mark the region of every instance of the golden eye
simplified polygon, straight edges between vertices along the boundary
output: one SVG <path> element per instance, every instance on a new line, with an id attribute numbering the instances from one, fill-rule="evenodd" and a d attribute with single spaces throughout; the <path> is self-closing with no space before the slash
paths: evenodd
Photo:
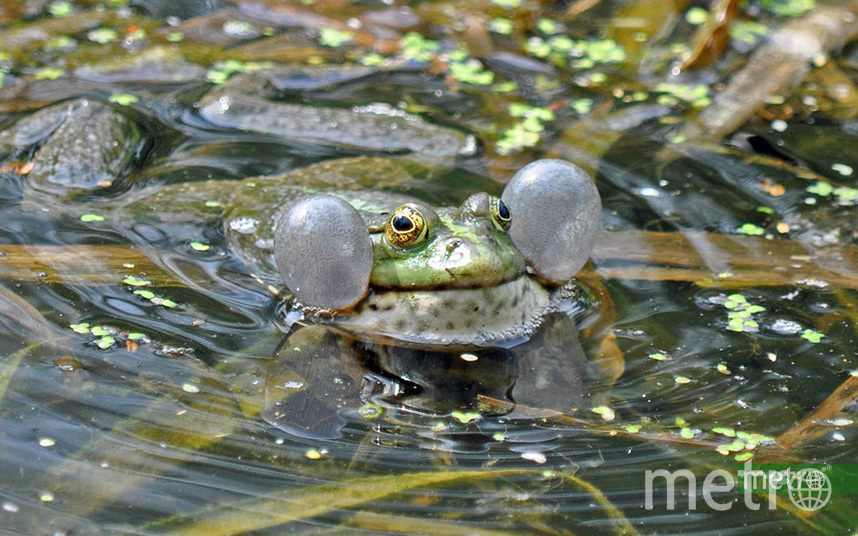
<path id="1" fill-rule="evenodd" d="M 428 229 L 424 218 L 420 211 L 413 207 L 405 205 L 395 210 L 391 215 L 386 226 L 386 235 L 388 242 L 394 246 L 403 248 L 412 247 L 422 244 L 426 238 Z"/>
<path id="2" fill-rule="evenodd" d="M 500 198 L 492 196 L 489 201 L 492 219 L 495 226 L 501 231 L 505 232 L 509 229 L 511 222 L 511 214 L 509 209 L 505 203 Z"/>

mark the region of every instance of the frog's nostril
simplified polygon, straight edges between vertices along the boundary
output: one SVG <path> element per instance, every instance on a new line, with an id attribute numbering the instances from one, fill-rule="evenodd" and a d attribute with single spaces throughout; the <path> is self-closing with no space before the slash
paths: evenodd
<path id="1" fill-rule="evenodd" d="M 451 253 L 456 249 L 462 245 L 462 240 L 457 238 L 458 239 L 453 239 L 448 241 L 446 244 L 446 249 L 447 253 Z"/>

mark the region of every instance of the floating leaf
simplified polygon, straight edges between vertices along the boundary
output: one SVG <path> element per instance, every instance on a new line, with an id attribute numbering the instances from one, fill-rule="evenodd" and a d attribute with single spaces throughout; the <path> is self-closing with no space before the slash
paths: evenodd
<path id="1" fill-rule="evenodd" d="M 831 195 L 834 190 L 833 186 L 827 182 L 821 181 L 817 181 L 816 183 L 806 188 L 807 192 L 818 195 L 822 197 L 827 197 Z"/>
<path id="2" fill-rule="evenodd" d="M 109 98 L 110 102 L 112 102 L 122 106 L 127 106 L 138 102 L 139 98 L 135 95 L 131 94 L 121 93 L 119 94 L 112 94 Z"/>
<path id="3" fill-rule="evenodd" d="M 139 289 L 134 291 L 134 294 L 142 297 L 145 299 L 150 300 L 154 298 L 155 294 L 152 292 L 148 290 Z"/>
<path id="4" fill-rule="evenodd" d="M 169 299 L 156 297 L 151 299 L 151 302 L 156 305 L 160 305 L 169 308 L 173 308 L 177 307 L 177 303 Z"/>
<path id="5" fill-rule="evenodd" d="M 508 9 L 513 9 L 521 7 L 522 3 L 522 0 L 492 0 L 492 3 L 498 6 Z"/>
<path id="6" fill-rule="evenodd" d="M 92 30 L 87 34 L 87 38 L 91 41 L 101 44 L 106 44 L 116 39 L 118 35 L 116 31 L 110 28 L 103 27 Z"/>
<path id="7" fill-rule="evenodd" d="M 850 187 L 842 186 L 833 190 L 834 195 L 838 198 L 839 201 L 846 203 L 853 202 L 858 200 L 858 189 Z"/>
<path id="8" fill-rule="evenodd" d="M 435 54 L 440 48 L 440 44 L 436 41 L 425 38 L 423 35 L 413 31 L 408 33 L 400 39 L 399 43 L 401 50 L 401 56 L 408 60 L 431 61 Z"/>
<path id="9" fill-rule="evenodd" d="M 541 18 L 536 21 L 536 26 L 539 31 L 543 33 L 548 35 L 552 35 L 558 32 L 558 28 L 557 24 L 554 20 L 547 18 Z"/>
<path id="10" fill-rule="evenodd" d="M 48 8 L 49 13 L 53 16 L 60 18 L 68 16 L 71 12 L 71 6 L 70 2 L 64 1 L 55 1 L 50 4 Z"/>
<path id="11" fill-rule="evenodd" d="M 79 323 L 77 324 L 70 324 L 70 328 L 77 333 L 82 334 L 89 334 L 90 323 Z"/>
<path id="12" fill-rule="evenodd" d="M 708 20 L 709 16 L 709 12 L 703 8 L 697 7 L 691 7 L 685 14 L 685 18 L 688 23 L 694 25 L 700 25 L 704 23 Z"/>
<path id="13" fill-rule="evenodd" d="M 824 336 L 825 335 L 812 329 L 805 329 L 801 336 L 803 338 L 813 343 L 819 343 Z"/>
<path id="14" fill-rule="evenodd" d="M 66 71 L 62 68 L 58 67 L 48 67 L 38 70 L 34 75 L 35 79 L 40 80 L 50 80 L 57 79 L 62 76 Z"/>
<path id="15" fill-rule="evenodd" d="M 196 251 L 203 252 L 207 251 L 210 249 L 210 245 L 203 243 L 194 241 L 190 243 L 190 247 Z"/>
<path id="16" fill-rule="evenodd" d="M 475 421 L 481 417 L 480 413 L 472 412 L 463 412 L 455 411 L 451 413 L 452 417 L 458 421 L 464 424 Z"/>
<path id="17" fill-rule="evenodd" d="M 377 53 L 367 53 L 359 58 L 359 62 L 364 65 L 369 66 L 377 66 L 383 64 L 385 57 Z"/>
<path id="18" fill-rule="evenodd" d="M 109 331 L 108 331 L 101 326 L 95 326 L 90 329 L 90 331 L 92 335 L 100 337 L 109 335 Z"/>
<path id="19" fill-rule="evenodd" d="M 765 234 L 765 229 L 754 224 L 750 223 L 744 223 L 737 231 L 738 233 L 747 235 L 752 236 L 759 236 Z"/>
<path id="20" fill-rule="evenodd" d="M 143 279 L 138 279 L 137 277 L 129 275 L 121 282 L 131 286 L 144 286 L 151 285 L 150 281 Z"/>
<path id="21" fill-rule="evenodd" d="M 591 409 L 592 412 L 602 417 L 602 419 L 609 422 L 615 420 L 615 414 L 614 410 L 609 407 L 605 406 L 599 406 Z"/>
<path id="22" fill-rule="evenodd" d="M 510 19 L 498 17 L 491 20 L 488 25 L 489 30 L 499 34 L 506 35 L 511 34 L 514 28 L 513 23 Z"/>
<path id="23" fill-rule="evenodd" d="M 102 216 L 97 214 L 88 213 L 81 216 L 79 220 L 85 223 L 96 222 L 104 221 L 106 219 Z"/>
<path id="24" fill-rule="evenodd" d="M 320 43 L 325 46 L 336 48 L 346 44 L 350 42 L 354 39 L 355 35 L 353 32 L 345 30 L 340 30 L 333 28 L 326 27 L 321 29 L 319 33 Z"/>

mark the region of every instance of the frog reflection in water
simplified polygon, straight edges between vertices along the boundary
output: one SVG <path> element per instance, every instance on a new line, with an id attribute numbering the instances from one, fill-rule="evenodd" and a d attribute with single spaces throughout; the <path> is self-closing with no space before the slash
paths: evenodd
<path id="1" fill-rule="evenodd" d="M 542 160 L 525 167 L 509 182 L 500 198 L 483 193 L 472 194 L 458 207 L 436 208 L 395 194 L 348 192 L 307 196 L 281 208 L 273 229 L 276 264 L 285 284 L 295 296 L 290 315 L 321 320 L 316 325 L 295 330 L 282 344 L 268 378 L 266 421 L 293 433 L 315 437 L 335 437 L 345 422 L 336 410 L 359 407 L 359 399 L 393 402 L 417 411 L 436 412 L 476 409 L 478 394 L 550 411 L 567 411 L 580 402 L 587 365 L 569 312 L 581 303 L 580 288 L 570 281 L 587 260 L 600 225 L 601 203 L 593 182 L 581 169 L 561 160 Z"/>

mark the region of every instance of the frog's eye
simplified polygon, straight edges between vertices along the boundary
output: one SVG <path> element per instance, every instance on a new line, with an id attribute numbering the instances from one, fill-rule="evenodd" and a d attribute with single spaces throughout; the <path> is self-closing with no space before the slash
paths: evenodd
<path id="1" fill-rule="evenodd" d="M 509 228 L 512 220 L 510 211 L 506 204 L 498 197 L 491 196 L 489 201 L 492 220 L 493 224 L 501 231 L 506 232 Z"/>
<path id="2" fill-rule="evenodd" d="M 406 205 L 395 210 L 391 215 L 386 226 L 386 238 L 391 245 L 402 248 L 408 248 L 417 246 L 421 244 L 425 241 L 428 230 L 424 216 L 419 210 L 413 207 Z"/>

